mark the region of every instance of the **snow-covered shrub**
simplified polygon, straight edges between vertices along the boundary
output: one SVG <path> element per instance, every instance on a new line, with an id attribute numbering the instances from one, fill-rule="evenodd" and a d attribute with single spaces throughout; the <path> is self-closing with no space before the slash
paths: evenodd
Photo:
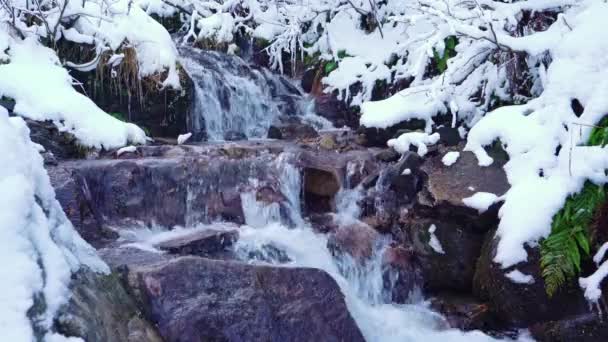
<path id="1" fill-rule="evenodd" d="M 66 303 L 69 295 L 68 287 L 72 273 L 85 266 L 99 272 L 109 272 L 108 268 L 97 256 L 94 249 L 81 239 L 65 215 L 60 205 L 55 198 L 55 194 L 43 165 L 43 160 L 39 153 L 41 147 L 31 142 L 25 122 L 20 118 L 9 118 L 6 110 L 0 106 L 0 161 L 2 165 L 0 169 L 0 238 L 2 242 L 0 256 L 6 263 L 0 269 L 0 277 L 2 284 L 0 294 L 0 329 L 4 341 L 33 341 L 40 337 L 61 339 L 50 330 L 56 313 L 60 306 Z"/>

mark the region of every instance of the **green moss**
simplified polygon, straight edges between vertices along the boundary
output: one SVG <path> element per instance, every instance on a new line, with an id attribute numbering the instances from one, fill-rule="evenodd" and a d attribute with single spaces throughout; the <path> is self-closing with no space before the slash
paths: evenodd
<path id="1" fill-rule="evenodd" d="M 606 192 L 604 187 L 596 185 L 590 182 L 586 182 L 581 192 L 569 197 L 564 206 L 553 218 L 551 234 L 541 243 L 541 267 L 547 293 L 550 297 L 556 294 L 565 284 L 574 279 L 580 273 L 582 260 L 589 258 L 591 246 L 591 230 L 596 210 L 606 202 Z M 588 141 L 588 145 L 599 145 L 604 146 L 608 141 L 608 118 L 602 120 L 599 127 L 594 128 Z"/>

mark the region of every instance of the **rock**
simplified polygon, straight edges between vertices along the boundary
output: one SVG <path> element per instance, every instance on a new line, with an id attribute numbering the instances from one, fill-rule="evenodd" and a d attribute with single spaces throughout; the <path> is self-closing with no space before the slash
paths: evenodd
<path id="1" fill-rule="evenodd" d="M 398 137 L 402 133 L 408 131 L 413 131 L 424 130 L 426 123 L 424 120 L 412 119 L 384 129 L 361 126 L 358 131 L 361 134 L 365 137 L 365 146 L 386 148 L 388 140 Z"/>
<path id="2" fill-rule="evenodd" d="M 333 136 L 329 134 L 326 134 L 321 136 L 321 138 L 319 142 L 319 146 L 324 149 L 328 150 L 332 150 L 336 148 L 337 144 Z"/>
<path id="3" fill-rule="evenodd" d="M 103 275 L 84 269 L 74 275 L 70 286 L 71 296 L 67 305 L 61 308 L 55 323 L 55 329 L 64 336 L 79 337 L 88 342 L 124 341 L 129 342 L 162 342 L 162 339 L 153 325 L 143 318 L 134 301 L 125 290 L 117 274 Z"/>
<path id="4" fill-rule="evenodd" d="M 484 236 L 463 225 L 450 221 L 442 221 L 438 218 L 430 218 L 410 217 L 404 225 L 404 229 L 411 240 L 413 249 L 420 266 L 424 283 L 424 288 L 430 291 L 471 291 L 476 262 L 481 252 L 481 247 Z M 432 235 L 430 230 L 432 226 L 436 227 Z M 431 242 L 434 235 L 435 242 Z"/>
<path id="5" fill-rule="evenodd" d="M 253 341 L 257 340 L 274 341 L 364 341 L 360 331 L 348 311 L 343 295 L 334 280 L 321 270 L 315 269 L 262 266 L 192 257 L 180 257 L 170 261 L 143 267 L 131 267 L 129 279 L 135 293 L 140 293 L 148 316 L 152 319 L 167 342 L 176 341 Z"/>
<path id="6" fill-rule="evenodd" d="M 303 123 L 295 117 L 286 117 L 279 120 L 269 127 L 268 133 L 267 137 L 271 139 L 296 140 L 311 139 L 319 136 L 316 130 L 311 125 Z"/>
<path id="7" fill-rule="evenodd" d="M 182 226 L 199 223 L 209 223 L 219 220 L 243 224 L 245 219 L 241 201 L 241 194 L 246 192 L 255 194 L 257 198 L 267 203 L 278 201 L 282 206 L 285 198 L 280 191 L 279 179 L 281 171 L 274 159 L 282 150 L 274 148 L 272 144 L 262 145 L 247 142 L 243 145 L 233 143 L 204 146 L 150 146 L 140 147 L 141 158 L 125 160 L 108 159 L 65 162 L 55 167 L 49 167 L 49 173 L 56 190 L 59 201 L 77 229 L 85 239 L 97 247 L 102 247 L 116 238 L 116 233 L 109 229 L 131 225 L 136 222 L 146 225 L 157 224 L 165 227 Z M 175 154 L 177 148 L 185 153 Z"/>
<path id="8" fill-rule="evenodd" d="M 247 140 L 248 138 L 246 134 L 242 132 L 234 131 L 226 131 L 228 132 L 224 133 L 224 139 L 227 141 L 236 141 Z"/>
<path id="9" fill-rule="evenodd" d="M 77 144 L 75 137 L 68 133 L 59 131 L 55 125 L 49 121 L 37 121 L 26 119 L 26 123 L 30 131 L 30 137 L 32 141 L 43 146 L 46 152 L 43 154 L 45 165 L 56 165 L 57 161 L 85 157 L 86 153 L 85 149 Z"/>
<path id="10" fill-rule="evenodd" d="M 301 81 L 301 86 L 303 90 L 307 93 L 310 93 L 313 89 L 313 85 L 319 73 L 318 68 L 314 67 L 313 68 L 309 68 L 305 70 L 302 76 Z"/>
<path id="11" fill-rule="evenodd" d="M 486 303 L 480 302 L 472 296 L 460 293 L 447 292 L 443 292 L 436 295 L 430 299 L 430 304 L 431 308 L 443 314 L 448 324 L 452 328 L 468 331 L 468 330 L 497 331 L 502 330 L 505 328 L 497 319 L 490 310 L 490 306 Z"/>
<path id="12" fill-rule="evenodd" d="M 563 342 L 578 341 L 585 342 L 608 341 L 608 326 L 601 313 L 593 312 L 578 315 L 574 317 L 564 319 L 557 321 L 553 321 L 536 324 L 530 327 L 530 331 L 533 337 L 539 341 L 548 341 Z"/>
<path id="13" fill-rule="evenodd" d="M 375 154 L 375 158 L 383 162 L 395 162 L 399 159 L 401 155 L 393 149 L 385 149 Z"/>
<path id="14" fill-rule="evenodd" d="M 315 96 L 315 112 L 316 114 L 325 118 L 331 122 L 336 127 L 349 127 L 355 129 L 359 126 L 359 116 L 358 111 L 354 108 L 349 106 L 337 98 L 336 93 L 327 94 L 323 93 Z"/>
<path id="15" fill-rule="evenodd" d="M 401 303 L 407 303 L 415 292 L 422 284 L 421 273 L 419 269 L 414 251 L 400 246 L 389 246 L 384 251 L 382 256 L 383 274 L 384 287 L 390 291 L 392 302 Z"/>
<path id="16" fill-rule="evenodd" d="M 237 240 L 239 235 L 237 230 L 224 230 L 202 229 L 183 236 L 159 243 L 156 247 L 169 253 L 180 255 L 195 255 L 210 258 L 227 258 L 234 257 L 230 249 Z"/>
<path id="17" fill-rule="evenodd" d="M 526 262 L 517 264 L 514 268 L 504 269 L 492 261 L 496 254 L 497 240 L 494 236 L 495 231 L 487 233 L 488 237 L 484 243 L 477 265 L 473 283 L 473 290 L 475 295 L 490 304 L 491 308 L 501 320 L 515 326 L 526 327 L 539 322 L 550 321 L 585 313 L 589 312 L 588 305 L 577 284 L 571 283 L 550 299 L 546 293 L 543 280 L 541 276 L 538 247 L 532 248 L 527 248 L 528 258 Z M 504 275 L 513 269 L 517 269 L 524 274 L 533 276 L 534 284 L 519 284 L 512 281 Z"/>
<path id="18" fill-rule="evenodd" d="M 313 213 L 307 217 L 310 222 L 312 227 L 316 232 L 323 233 L 328 233 L 338 229 L 338 223 L 334 222 L 334 218 L 333 214 L 327 213 Z"/>
<path id="19" fill-rule="evenodd" d="M 330 251 L 336 256 L 348 255 L 358 262 L 363 262 L 370 259 L 372 256 L 377 242 L 380 236 L 377 232 L 370 227 L 362 223 L 354 223 L 344 226 L 342 226 L 332 232 L 328 239 L 327 246 Z"/>
<path id="20" fill-rule="evenodd" d="M 439 144 L 446 146 L 457 146 L 463 141 L 457 128 L 453 128 L 449 126 L 442 126 L 435 131 L 440 134 Z"/>
<path id="21" fill-rule="evenodd" d="M 184 132 L 193 131 L 193 123 L 191 119 L 192 104 L 194 97 L 194 83 L 190 77 L 183 68 L 178 68 L 180 81 L 181 89 L 174 89 L 170 87 L 159 87 L 159 83 L 164 75 L 159 77 L 155 75 L 145 79 L 139 84 L 142 88 L 138 91 L 133 89 L 127 90 L 128 85 L 120 84 L 123 92 L 116 92 L 116 77 L 111 76 L 112 68 L 105 68 L 103 77 L 93 72 L 84 72 L 73 71 L 72 75 L 83 85 L 85 93 L 90 95 L 92 99 L 101 109 L 118 117 L 122 120 L 132 122 L 146 129 L 149 136 L 175 137 Z"/>
<path id="22" fill-rule="evenodd" d="M 461 223 L 469 223 L 478 231 L 483 233 L 493 228 L 498 222 L 497 214 L 499 205 L 495 205 L 481 215 L 474 209 L 466 206 L 462 200 L 473 195 L 477 192 L 488 192 L 501 196 L 510 188 L 502 164 L 497 162 L 488 167 L 480 167 L 476 158 L 471 152 L 462 152 L 455 164 L 448 167 L 442 163 L 443 152 L 426 158 L 420 169 L 424 173 L 425 182 L 417 196 L 417 204 L 419 213 L 428 217 L 439 217 Z"/>

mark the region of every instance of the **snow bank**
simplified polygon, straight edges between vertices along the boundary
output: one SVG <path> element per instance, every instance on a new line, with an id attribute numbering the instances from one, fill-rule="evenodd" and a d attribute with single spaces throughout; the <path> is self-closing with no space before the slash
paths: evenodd
<path id="1" fill-rule="evenodd" d="M 33 37 L 23 40 L 15 39 L 0 31 L 0 41 L 8 41 L 8 48 L 7 57 L 11 61 L 7 64 L 0 64 L 0 96 L 6 96 L 17 101 L 13 112 L 24 117 L 39 121 L 50 120 L 62 131 L 71 133 L 78 139 L 79 143 L 86 146 L 112 148 L 124 146 L 130 142 L 144 145 L 146 137 L 144 131 L 132 124 L 122 122 L 105 113 L 94 104 L 90 99 L 76 91 L 71 84 L 72 79 L 66 70 L 60 66 L 59 60 L 53 51 L 43 46 Z"/>
<path id="2" fill-rule="evenodd" d="M 2 282 L 0 286 L 0 329 L 6 341 L 31 341 L 35 340 L 28 312 L 36 300 L 43 300 L 46 305 L 41 316 L 32 318 L 39 329 L 48 330 L 59 307 L 67 301 L 69 294 L 68 286 L 71 274 L 84 265 L 98 272 L 109 272 L 108 268 L 97 256 L 94 249 L 87 244 L 75 231 L 56 200 L 54 191 L 44 168 L 42 158 L 38 152 L 38 146 L 29 140 L 29 131 L 21 118 L 8 118 L 7 111 L 0 106 L 0 161 L 3 166 L 0 170 L 0 239 L 4 243 L 0 253 L 0 257 L 9 263 L 6 267 L 0 268 L 0 278 Z"/>

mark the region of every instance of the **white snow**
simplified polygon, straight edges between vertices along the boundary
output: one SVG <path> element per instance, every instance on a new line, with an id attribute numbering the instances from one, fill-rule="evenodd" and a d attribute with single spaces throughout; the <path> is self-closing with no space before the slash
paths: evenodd
<path id="1" fill-rule="evenodd" d="M 495 203 L 498 198 L 499 197 L 495 194 L 487 192 L 477 192 L 470 197 L 465 198 L 462 200 L 465 205 L 472 208 L 476 209 L 480 213 L 486 212 L 491 205 Z"/>
<path id="2" fill-rule="evenodd" d="M 598 250 L 592 259 L 599 268 L 594 273 L 587 277 L 583 277 L 579 278 L 579 284 L 584 293 L 585 296 L 588 301 L 594 304 L 598 303 L 602 296 L 601 283 L 608 275 L 608 261 L 602 262 L 608 249 L 608 242 L 605 242 Z"/>
<path id="3" fill-rule="evenodd" d="M 443 164 L 448 167 L 452 165 L 457 161 L 460 156 L 460 153 L 456 151 L 450 151 L 452 152 L 448 152 L 443 156 L 442 161 Z"/>
<path id="4" fill-rule="evenodd" d="M 411 132 L 402 134 L 396 139 L 390 139 L 387 143 L 388 146 L 394 148 L 397 152 L 402 153 L 406 153 L 409 149 L 411 145 L 417 147 L 417 151 L 418 155 L 423 156 L 427 154 L 428 150 L 427 145 L 433 145 L 439 141 L 440 135 L 437 133 L 429 134 L 421 132 Z"/>
<path id="5" fill-rule="evenodd" d="M 436 229 L 437 229 L 436 225 L 432 224 L 429 228 L 428 231 L 430 235 L 429 244 L 430 247 L 437 253 L 441 254 L 445 254 L 445 253 L 439 240 L 435 234 Z"/>
<path id="6" fill-rule="evenodd" d="M 593 259 L 594 263 L 599 266 L 607 252 L 608 252 L 608 242 L 605 242 L 598 250 L 594 256 Z"/>
<path id="7" fill-rule="evenodd" d="M 53 51 L 43 46 L 34 38 L 28 38 L 22 41 L 12 38 L 0 31 L 0 41 L 6 38 L 10 47 L 7 54 L 10 60 L 9 64 L 0 64 L 0 96 L 6 96 L 16 101 L 14 112 L 22 116 L 35 120 L 51 120 L 62 131 L 72 133 L 78 139 L 79 143 L 86 146 L 112 148 L 124 146 L 129 142 L 140 144 L 145 144 L 145 133 L 135 125 L 120 121 L 102 111 L 87 97 L 79 93 L 72 87 L 71 78 L 65 69 L 61 67 L 59 60 Z"/>
<path id="8" fill-rule="evenodd" d="M 135 146 L 130 145 L 119 149 L 116 151 L 116 155 L 117 157 L 125 153 L 134 153 L 137 151 L 137 147 Z"/>
<path id="9" fill-rule="evenodd" d="M 0 303 L 0 330 L 4 339 L 8 341 L 34 341 L 32 326 L 27 314 L 34 303 L 35 296 L 42 296 L 46 304 L 43 315 L 36 318 L 42 329 L 50 329 L 57 310 L 68 300 L 70 276 L 82 265 L 86 265 L 95 271 L 108 272 L 108 268 L 97 256 L 94 249 L 80 238 L 63 212 L 61 207 L 55 199 L 55 194 L 45 170 L 37 145 L 29 140 L 29 131 L 21 118 L 8 118 L 6 110 L 0 106 L 0 161 L 3 166 L 0 170 L 0 239 L 4 243 L 0 251 L 0 257 L 11 264 L 0 268 Z M 48 338 L 57 338 L 48 333 Z"/>
<path id="10" fill-rule="evenodd" d="M 181 145 L 188 141 L 192 135 L 192 133 L 190 132 L 188 133 L 179 135 L 177 139 L 177 144 L 179 145 Z"/>
<path id="11" fill-rule="evenodd" d="M 522 272 L 516 269 L 515 269 L 511 271 L 507 273 L 506 272 L 506 277 L 510 279 L 512 282 L 520 284 L 532 284 L 535 282 L 533 277 L 530 275 L 523 274 Z"/>
<path id="12" fill-rule="evenodd" d="M 608 276 L 608 261 L 604 261 L 598 268 L 594 273 L 587 277 L 583 277 L 579 278 L 579 283 L 580 287 L 584 290 L 584 294 L 587 300 L 593 303 L 597 304 L 601 298 L 602 294 L 601 285 L 602 281 Z"/>
<path id="13" fill-rule="evenodd" d="M 410 168 L 407 168 L 403 170 L 402 175 L 410 175 L 412 172 Z"/>

